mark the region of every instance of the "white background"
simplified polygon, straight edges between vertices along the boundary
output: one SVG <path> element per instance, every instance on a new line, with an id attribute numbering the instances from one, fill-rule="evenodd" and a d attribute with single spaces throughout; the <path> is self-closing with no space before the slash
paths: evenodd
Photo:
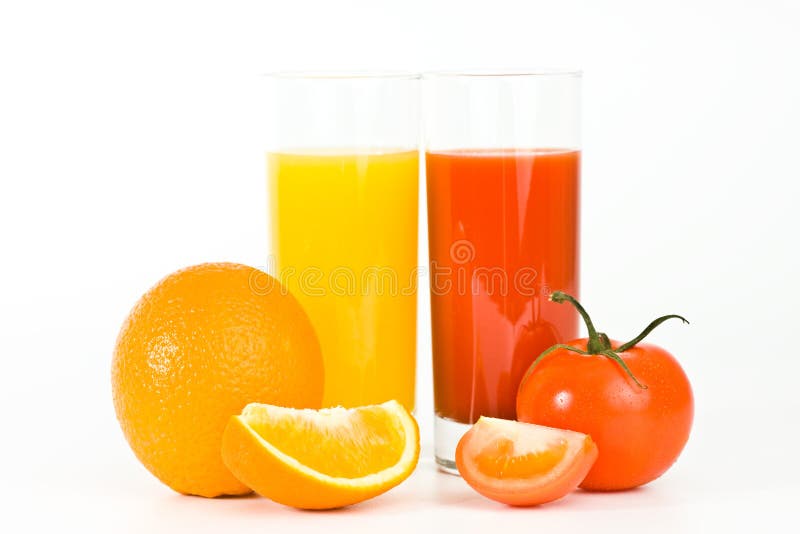
<path id="1" fill-rule="evenodd" d="M 798 282 L 800 73 L 800 6 L 793 1 L 545 2 L 406 1 L 402 2 L 66 2 L 4 1 L 0 6 L 0 418 L 0 531 L 106 531 L 266 531 L 333 528 L 352 530 L 572 530 L 652 532 L 746 531 L 766 525 L 782 530 L 797 529 L 799 396 Z M 509 509 L 478 497 L 459 479 L 436 474 L 427 456 L 408 483 L 373 501 L 339 512 L 315 514 L 292 511 L 259 498 L 210 500 L 177 496 L 159 483 L 136 462 L 116 424 L 110 394 L 109 361 L 117 330 L 134 301 L 163 275 L 188 264 L 224 260 L 263 266 L 266 258 L 266 209 L 259 73 L 282 69 L 427 70 L 469 68 L 522 68 L 530 66 L 581 67 L 584 73 L 583 301 L 604 331 L 627 338 L 658 314 L 683 313 L 692 325 L 667 324 L 651 337 L 679 357 L 695 387 L 697 411 L 692 438 L 679 461 L 665 477 L 639 491 L 602 495 L 579 492 L 554 505 L 530 510 Z M 429 314 L 425 293 L 421 294 L 418 409 L 426 455 L 432 442 Z"/>

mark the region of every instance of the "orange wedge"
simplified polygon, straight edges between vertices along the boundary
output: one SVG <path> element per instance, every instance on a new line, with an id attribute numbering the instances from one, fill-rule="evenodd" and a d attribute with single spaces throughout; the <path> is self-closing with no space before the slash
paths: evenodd
<path id="1" fill-rule="evenodd" d="M 305 509 L 329 509 L 355 504 L 383 493 L 405 480 L 415 468 L 419 455 L 419 433 L 417 423 L 404 407 L 394 400 L 381 404 L 350 409 L 332 408 L 319 410 L 287 408 L 264 404 L 249 404 L 240 415 L 231 417 L 222 438 L 222 457 L 225 464 L 238 480 L 263 496 L 282 504 Z"/>

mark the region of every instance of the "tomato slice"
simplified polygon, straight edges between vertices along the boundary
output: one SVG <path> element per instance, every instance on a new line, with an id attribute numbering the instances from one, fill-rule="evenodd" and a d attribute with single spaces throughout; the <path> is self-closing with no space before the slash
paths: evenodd
<path id="1" fill-rule="evenodd" d="M 456 464 L 461 475 L 468 484 L 481 494 L 491 499 L 514 506 L 532 506 L 556 500 L 575 490 L 588 473 L 598 456 L 598 450 L 590 436 L 577 432 L 521 422 L 485 417 L 481 417 L 460 440 L 456 452 Z"/>

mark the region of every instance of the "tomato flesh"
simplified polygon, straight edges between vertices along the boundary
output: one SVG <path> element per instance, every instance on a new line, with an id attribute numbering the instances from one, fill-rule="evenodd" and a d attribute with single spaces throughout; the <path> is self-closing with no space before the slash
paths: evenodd
<path id="1" fill-rule="evenodd" d="M 466 482 L 477 491 L 488 498 L 510 505 L 529 506 L 541 504 L 561 498 L 576 488 L 590 470 L 598 454 L 597 447 L 588 435 L 576 432 L 537 425 L 493 418 L 481 417 L 461 439 L 456 450 L 456 463 L 460 473 Z"/>
<path id="2" fill-rule="evenodd" d="M 568 447 L 566 442 L 555 443 L 540 451 L 536 451 L 520 454 L 515 454 L 514 442 L 507 438 L 501 437 L 495 442 L 480 451 L 476 458 L 477 468 L 485 475 L 495 478 L 526 478 L 543 475 L 550 471 L 563 459 Z"/>

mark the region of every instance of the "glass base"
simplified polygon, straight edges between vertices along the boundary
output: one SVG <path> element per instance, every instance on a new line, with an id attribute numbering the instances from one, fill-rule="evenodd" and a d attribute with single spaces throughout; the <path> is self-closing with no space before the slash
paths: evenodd
<path id="1" fill-rule="evenodd" d="M 461 438 L 472 425 L 457 422 L 452 420 L 440 417 L 437 415 L 434 420 L 435 448 L 435 460 L 440 470 L 450 474 L 459 475 L 455 461 L 455 453 L 458 442 Z"/>

